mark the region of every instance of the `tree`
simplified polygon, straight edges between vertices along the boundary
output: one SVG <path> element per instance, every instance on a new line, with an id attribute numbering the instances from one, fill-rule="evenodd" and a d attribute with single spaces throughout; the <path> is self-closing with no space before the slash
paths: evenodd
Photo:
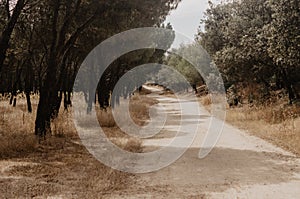
<path id="1" fill-rule="evenodd" d="M 191 44 L 189 45 L 182 45 L 177 49 L 172 49 L 170 53 L 166 58 L 165 60 L 165 64 L 172 67 L 185 77 L 188 82 L 195 87 L 196 87 L 196 85 L 204 84 L 204 80 L 203 79 L 195 67 L 190 63 L 182 57 L 179 55 L 184 55 L 192 60 L 197 64 L 197 60 L 203 62 L 206 58 L 204 54 L 201 58 L 199 55 L 201 56 L 201 53 L 197 53 L 195 50 L 194 45 L 197 45 L 195 44 Z M 203 74 L 201 75 L 204 75 L 205 71 L 205 67 L 201 67 Z M 210 59 L 206 61 L 210 62 Z M 194 88 L 196 92 L 197 92 L 196 88 Z M 176 78 L 173 79 L 176 81 Z M 160 71 L 163 72 L 165 71 Z M 177 82 L 172 82 L 175 83 Z"/>
<path id="2" fill-rule="evenodd" d="M 288 93 L 290 103 L 299 97 L 295 88 L 299 78 L 297 75 L 299 58 L 299 31 L 298 27 L 299 15 L 299 2 L 295 1 L 249 0 L 243 0 L 241 1 L 234 1 L 224 4 L 214 5 L 210 2 L 210 8 L 207 10 L 206 17 L 202 22 L 205 26 L 205 31 L 200 31 L 197 39 L 209 52 L 220 69 L 222 73 L 227 89 L 234 85 L 242 89 L 248 86 L 259 85 L 254 87 L 259 87 L 262 101 L 269 97 L 270 90 L 285 89 Z M 250 92 L 246 94 L 250 96 L 254 93 Z M 253 92 L 257 92 L 254 88 Z"/>
<path id="3" fill-rule="evenodd" d="M 300 1 L 296 0 L 286 1 L 288 0 L 280 0 L 276 1 L 272 0 L 267 1 L 272 11 L 272 23 L 265 25 L 265 33 L 268 40 L 268 51 L 271 58 L 273 59 L 274 63 L 277 67 L 277 74 L 283 83 L 284 87 L 287 89 L 289 96 L 290 103 L 297 99 L 300 99 L 299 93 L 294 86 L 299 82 L 300 76 L 300 67 L 299 63 L 300 57 L 300 32 L 299 28 L 300 14 Z"/>
<path id="4" fill-rule="evenodd" d="M 90 51 L 101 42 L 117 33 L 133 28 L 148 26 L 160 26 L 164 19 L 171 9 L 175 8 L 180 0 L 149 0 L 142 3 L 138 0 L 127 1 L 121 0 L 110 2 L 102 0 L 62 0 L 26 1 L 17 0 L 15 10 L 8 12 L 7 6 L 11 2 L 2 0 L 0 6 L 1 23 L 0 26 L 3 35 L 10 35 L 9 40 L 9 45 L 1 45 L 0 47 L 6 48 L 5 53 L 5 65 L 1 64 L 0 77 L 0 89 L 1 93 L 11 93 L 14 97 L 17 91 L 25 93 L 27 97 L 28 111 L 31 112 L 30 92 L 40 93 L 40 98 L 37 111 L 35 132 L 39 136 L 43 136 L 49 132 L 51 120 L 57 117 L 63 97 L 64 99 L 64 107 L 67 108 L 71 103 L 71 94 L 76 75 L 80 65 Z M 133 63 L 143 63 L 140 59 L 147 61 L 157 59 L 165 53 L 151 50 L 147 51 L 143 51 L 133 53 L 119 59 L 113 65 L 110 71 L 107 71 L 107 76 L 112 78 L 107 78 L 100 82 L 98 92 L 107 101 L 113 86 L 122 75 L 131 68 Z M 1 36 L 1 41 L 7 42 L 7 36 Z M 13 16 L 9 19 L 17 18 L 17 20 L 8 20 L 8 16 L 11 12 Z M 95 99 L 95 96 L 90 96 L 90 99 Z M 99 98 L 99 102 L 105 102 Z M 24 2 L 23 8 L 20 4 Z"/>
<path id="5" fill-rule="evenodd" d="M 26 4 L 26 1 L 24 0 L 19 0 L 17 1 L 12 13 L 12 16 L 10 8 L 11 2 L 8 0 L 5 1 L 2 1 L 0 2 L 2 5 L 5 4 L 5 9 L 7 17 L 6 25 L 4 27 L 1 33 L 0 40 L 0 74 L 6 57 L 6 54 L 9 47 L 9 42 L 15 26 L 22 11 Z M 3 10 L 3 5 L 2 8 Z"/>
<path id="6" fill-rule="evenodd" d="M 43 137 L 51 128 L 50 127 L 51 118 L 55 118 L 58 113 L 58 104 L 60 105 L 62 97 L 62 92 L 59 93 L 60 87 L 60 74 L 63 74 L 66 66 L 65 62 L 72 46 L 73 46 L 80 35 L 94 20 L 96 17 L 106 9 L 105 4 L 101 5 L 92 10 L 93 2 L 87 2 L 86 4 L 92 11 L 87 13 L 85 19 L 82 23 L 76 24 L 74 29 L 70 27 L 75 15 L 80 12 L 79 8 L 82 6 L 83 2 L 79 0 L 73 2 L 73 7 L 69 2 L 57 0 L 49 2 L 50 14 L 52 19 L 50 28 L 51 36 L 50 45 L 48 51 L 48 55 L 46 59 L 46 66 L 45 79 L 40 89 L 40 98 L 37 111 L 35 130 L 36 134 Z M 66 37 L 69 33 L 70 37 Z"/>

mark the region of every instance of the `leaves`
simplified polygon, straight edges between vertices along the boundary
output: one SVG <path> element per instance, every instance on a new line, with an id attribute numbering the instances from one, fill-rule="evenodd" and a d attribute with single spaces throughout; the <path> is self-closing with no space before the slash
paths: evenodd
<path id="1" fill-rule="evenodd" d="M 273 84 L 277 83 L 277 89 L 282 87 L 278 85 L 284 85 L 285 88 L 297 98 L 299 91 L 293 88 L 298 84 L 300 77 L 300 68 L 299 64 L 300 58 L 299 38 L 300 32 L 300 1 L 296 0 L 244 0 L 240 1 L 233 1 L 229 3 L 216 5 L 211 4 L 206 14 L 206 19 L 201 22 L 205 25 L 205 31 L 200 31 L 197 39 L 211 55 L 222 72 L 227 85 L 237 84 L 248 85 L 256 83 L 268 87 Z"/>

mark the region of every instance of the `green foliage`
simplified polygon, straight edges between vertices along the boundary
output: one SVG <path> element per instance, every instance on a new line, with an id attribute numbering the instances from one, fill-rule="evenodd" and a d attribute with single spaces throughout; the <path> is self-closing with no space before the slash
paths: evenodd
<path id="1" fill-rule="evenodd" d="M 39 92 L 40 96 L 36 120 L 36 133 L 41 135 L 50 129 L 50 121 L 56 117 L 59 110 L 63 94 L 70 96 L 78 69 L 85 58 L 92 49 L 106 39 L 121 32 L 138 27 L 159 27 L 169 12 L 176 7 L 180 0 L 149 0 L 141 2 L 140 0 L 118 0 L 114 1 L 100 0 L 22 0 L 16 1 L 0 0 L 0 35 L 0 90 L 3 94 L 8 92 L 16 96 L 17 90 L 24 91 L 28 94 L 32 91 Z M 107 100 L 113 86 L 127 69 L 136 63 L 146 61 L 159 59 L 164 53 L 151 50 L 147 52 L 143 51 L 134 53 L 116 61 L 107 73 L 100 85 L 98 91 L 104 98 L 99 97 L 99 101 L 103 104 L 103 99 Z M 7 6 L 16 4 L 11 18 L 14 23 L 10 23 Z M 88 96 L 89 104 L 94 100 L 96 96 Z M 87 95 L 91 95 L 92 91 L 85 91 Z"/>
<path id="2" fill-rule="evenodd" d="M 272 22 L 265 27 L 266 34 L 268 37 L 269 48 L 268 51 L 270 55 L 273 59 L 275 63 L 281 64 L 287 67 L 299 67 L 300 53 L 300 6 L 300 0 L 269 0 L 270 6 L 273 12 L 272 15 Z"/>
<path id="3" fill-rule="evenodd" d="M 291 102 L 299 97 L 299 91 L 297 87 L 300 77 L 300 68 L 299 64 L 300 58 L 300 35 L 299 25 L 300 17 L 299 8 L 300 2 L 297 0 L 243 0 L 241 1 L 234 1 L 224 4 L 214 5 L 210 2 L 210 7 L 206 13 L 206 17 L 202 22 L 205 27 L 205 31 L 199 31 L 197 39 L 211 55 L 222 73 L 227 89 L 233 85 L 242 85 L 242 87 L 259 84 L 268 91 L 284 88 L 288 93 Z"/>
<path id="4" fill-rule="evenodd" d="M 192 85 L 196 85 L 203 84 L 203 79 L 201 75 L 206 75 L 205 68 L 206 67 L 202 67 L 202 74 L 199 73 L 194 64 L 197 63 L 203 63 L 207 62 L 206 65 L 210 63 L 210 61 L 206 54 L 203 53 L 205 52 L 199 52 L 199 49 L 194 45 L 196 44 L 191 44 L 189 45 L 182 45 L 177 49 L 172 49 L 168 55 L 166 56 L 165 61 L 164 60 L 165 65 L 172 67 L 179 73 L 184 76 L 191 86 Z M 178 80 L 178 79 L 176 75 L 172 76 L 171 74 L 167 75 L 167 72 L 164 68 L 160 73 L 159 77 L 167 77 L 165 81 L 169 84 L 173 83 L 174 85 Z M 188 62 L 184 57 L 188 57 L 190 61 L 194 62 L 192 63 Z"/>

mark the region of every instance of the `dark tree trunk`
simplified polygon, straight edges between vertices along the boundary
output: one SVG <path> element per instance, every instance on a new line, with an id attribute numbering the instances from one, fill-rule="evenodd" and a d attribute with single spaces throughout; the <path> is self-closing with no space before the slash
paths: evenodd
<path id="1" fill-rule="evenodd" d="M 14 94 L 12 94 L 10 98 L 9 104 L 12 105 L 13 104 Z"/>
<path id="2" fill-rule="evenodd" d="M 58 91 L 56 85 L 57 81 L 56 77 L 57 71 L 57 67 L 58 63 L 56 57 L 57 56 L 56 51 L 52 49 L 49 57 L 47 63 L 46 77 L 43 85 L 41 85 L 40 94 L 40 98 L 37 111 L 36 117 L 35 130 L 35 134 L 41 137 L 45 137 L 46 134 L 51 133 L 50 123 L 56 106 L 57 106 L 58 95 Z"/>
<path id="3" fill-rule="evenodd" d="M 40 137 L 44 137 L 47 134 L 51 132 L 50 123 L 51 118 L 50 117 L 50 109 L 51 109 L 49 105 L 50 103 L 49 96 L 50 92 L 44 89 L 40 92 L 40 98 L 37 110 L 37 114 L 35 124 L 35 134 Z"/>
<path id="4" fill-rule="evenodd" d="M 57 116 L 62 98 L 62 94 L 58 95 L 59 90 L 61 90 L 60 86 L 61 86 L 59 79 L 59 72 L 64 72 L 65 63 L 67 54 L 69 56 L 69 50 L 83 31 L 93 22 L 98 13 L 98 10 L 81 25 L 70 35 L 69 39 L 66 39 L 67 30 L 68 22 L 69 18 L 62 25 L 59 31 L 58 25 L 60 22 L 60 8 L 63 3 L 59 0 L 53 0 L 52 3 L 53 7 L 52 26 L 52 39 L 51 46 L 49 50 L 49 55 L 46 62 L 47 63 L 44 83 L 43 86 L 40 82 L 40 98 L 36 118 L 36 126 L 35 131 L 36 135 L 40 136 L 44 136 L 51 131 L 50 124 L 51 120 Z M 72 15 L 67 17 L 74 17 Z"/>
<path id="5" fill-rule="evenodd" d="M 25 0 L 18 0 L 12 15 L 9 19 L 9 20 L 3 31 L 1 36 L 0 37 L 0 72 L 1 72 L 6 56 L 7 51 L 9 47 L 9 42 L 13 31 L 16 23 L 17 23 L 19 16 L 20 15 L 25 4 Z"/>
<path id="6" fill-rule="evenodd" d="M 13 107 L 16 107 L 17 103 L 17 98 L 15 97 L 13 101 Z"/>
<path id="7" fill-rule="evenodd" d="M 290 80 L 289 79 L 288 74 L 286 70 L 286 69 L 283 68 L 281 71 L 281 73 L 284 85 L 288 93 L 289 101 L 290 104 L 292 104 L 296 97 L 295 93 L 294 92 L 293 86 Z"/>
<path id="8" fill-rule="evenodd" d="M 40 89 L 40 98 L 39 102 L 36 116 L 35 129 L 35 134 L 41 137 L 45 137 L 47 133 L 51 133 L 51 128 L 50 124 L 51 120 L 51 114 L 55 105 L 54 102 L 55 96 L 58 92 L 56 88 L 57 79 L 56 79 L 58 63 L 58 54 L 57 49 L 58 35 L 57 26 L 59 14 L 59 8 L 60 4 L 59 0 L 55 0 L 53 3 L 54 6 L 52 22 L 52 41 L 51 46 L 49 52 L 49 57 L 47 57 L 46 77 L 43 84 Z"/>
<path id="9" fill-rule="evenodd" d="M 104 108 L 104 109 L 108 107 L 110 103 L 109 102 L 110 91 L 109 90 L 105 88 L 105 86 L 100 87 L 102 88 L 98 88 L 98 103 L 100 104 L 100 108 Z"/>
<path id="10" fill-rule="evenodd" d="M 196 84 L 193 84 L 192 87 L 196 95 L 197 93 L 198 95 L 198 92 Z"/>
<path id="11" fill-rule="evenodd" d="M 58 117 L 59 112 L 61 105 L 63 95 L 62 97 L 62 91 L 60 91 L 58 95 L 58 92 L 54 93 L 53 97 L 51 101 L 53 103 L 50 115 L 51 115 L 51 119 L 54 119 Z M 58 90 L 56 87 L 55 91 Z"/>
<path id="12" fill-rule="evenodd" d="M 67 111 L 68 109 L 68 102 L 67 93 L 68 92 L 64 91 L 64 110 Z"/>
<path id="13" fill-rule="evenodd" d="M 71 96 L 72 91 L 69 91 L 67 94 L 67 105 L 71 107 L 72 107 L 72 103 Z"/>
<path id="14" fill-rule="evenodd" d="M 72 106 L 71 97 L 71 92 L 70 91 L 68 92 L 64 91 L 64 108 L 66 112 L 70 106 L 71 107 Z"/>
<path id="15" fill-rule="evenodd" d="M 27 91 L 25 92 L 27 104 L 27 109 L 29 113 L 32 113 L 32 108 L 30 96 L 30 91 Z"/>
<path id="16" fill-rule="evenodd" d="M 31 62 L 27 62 L 26 74 L 25 81 L 25 93 L 27 104 L 27 109 L 29 113 L 32 113 L 32 106 L 30 96 L 32 90 L 33 92 L 33 84 L 34 78 L 33 76 L 34 72 L 32 67 L 30 63 Z"/>
<path id="17" fill-rule="evenodd" d="M 44 136 L 49 133 L 51 133 L 50 123 L 53 119 L 57 118 L 59 111 L 61 103 L 62 97 L 57 94 L 58 92 L 55 87 L 48 86 L 42 89 L 44 90 L 40 92 L 40 99 L 37 112 L 36 121 L 35 125 L 36 125 L 35 131 L 36 135 L 40 136 Z"/>

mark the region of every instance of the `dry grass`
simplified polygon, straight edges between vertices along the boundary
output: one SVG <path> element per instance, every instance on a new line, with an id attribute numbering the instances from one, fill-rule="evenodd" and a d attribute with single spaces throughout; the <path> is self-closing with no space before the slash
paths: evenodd
<path id="1" fill-rule="evenodd" d="M 150 118 L 149 115 L 149 107 L 159 102 L 157 102 L 157 101 L 151 98 L 150 98 L 143 94 L 135 94 L 130 100 L 129 105 L 129 109 L 131 118 L 137 125 L 141 126 L 145 125 Z M 97 115 L 100 125 L 105 128 L 106 127 L 108 128 L 117 127 L 117 125 L 114 119 L 113 113 L 111 108 L 108 108 L 105 110 L 98 108 L 97 109 Z M 116 114 L 121 114 L 121 112 L 125 112 L 127 110 L 119 109 L 117 106 L 116 110 Z"/>
<path id="2" fill-rule="evenodd" d="M 246 104 L 233 108 L 227 107 L 226 121 L 234 126 L 246 131 L 251 134 L 259 137 L 269 141 L 274 144 L 294 153 L 300 156 L 300 106 L 295 104 L 296 105 L 287 105 L 285 99 L 277 100 L 277 102 L 263 105 L 251 106 Z M 202 104 L 208 111 L 210 110 L 211 100 L 209 95 L 203 96 L 199 99 Z"/>
<path id="3" fill-rule="evenodd" d="M 107 110 L 100 109 L 99 107 L 95 108 L 97 109 L 96 111 L 98 120 L 101 126 L 101 127 L 105 127 L 109 128 L 116 127 L 117 125 L 114 119 L 113 112 L 112 114 L 112 109 L 110 108 L 105 109 Z"/>
<path id="4" fill-rule="evenodd" d="M 103 129 L 104 133 L 109 137 L 111 141 L 119 147 L 125 150 L 132 152 L 142 152 L 143 150 L 141 146 L 143 142 L 137 138 L 131 137 L 121 130 L 117 125 L 114 119 L 112 111 L 109 107 L 108 109 L 104 110 L 97 109 L 97 116 L 100 124 Z M 131 118 L 135 124 L 141 126 L 146 125 L 148 120 L 150 119 L 149 112 L 149 107 L 159 102 L 151 98 L 149 98 L 143 94 L 135 94 L 130 100 L 129 105 L 129 109 Z M 115 110 L 117 114 L 124 114 L 125 110 L 117 107 Z M 128 122 L 128 118 L 126 117 L 120 117 L 125 120 L 120 123 Z"/>
<path id="5" fill-rule="evenodd" d="M 210 95 L 206 95 L 201 97 L 200 96 L 200 101 L 203 106 L 207 107 L 211 105 L 212 103 L 211 96 Z"/>
<path id="6" fill-rule="evenodd" d="M 72 113 L 61 111 L 59 117 L 52 122 L 52 135 L 45 140 L 39 143 L 34 135 L 34 125 L 37 102 L 37 97 L 33 102 L 34 113 L 29 115 L 26 111 L 26 106 L 25 99 L 20 99 L 16 108 L 8 106 L 7 99 L 0 100 L 0 195 L 7 198 L 16 197 L 47 197 L 78 198 L 101 198 L 113 191 L 125 189 L 135 178 L 135 176 L 110 169 L 93 158 L 81 144 L 72 121 Z M 129 137 L 118 128 L 115 123 L 110 110 L 105 112 L 98 110 L 97 115 L 102 126 L 110 139 L 121 148 L 133 152 L 142 152 L 141 141 L 135 138 Z M 156 103 L 144 96 L 137 95 L 130 101 L 130 109 L 133 119 L 137 124 L 142 125 L 146 123 L 145 119 L 149 118 L 148 107 Z"/>
<path id="7" fill-rule="evenodd" d="M 28 114 L 26 111 L 26 107 L 25 102 L 21 101 L 16 108 L 9 106 L 8 101 L 2 101 L 0 104 L 0 159 L 10 157 L 16 157 L 22 154 L 26 154 L 30 153 L 34 151 L 37 143 L 33 132 L 34 128 L 34 114 Z"/>
<path id="8" fill-rule="evenodd" d="M 274 105 L 267 106 L 251 107 L 245 106 L 236 108 L 228 109 L 227 112 L 227 122 L 228 122 L 240 128 L 248 131 L 249 133 L 267 140 L 277 145 L 298 155 L 300 155 L 300 107 L 294 106 L 285 106 L 273 104 Z"/>
<path id="9" fill-rule="evenodd" d="M 147 124 L 147 120 L 151 119 L 150 118 L 149 115 L 149 107 L 158 103 L 159 102 L 155 100 L 144 95 L 140 95 L 136 94 L 131 98 L 129 110 L 130 110 L 130 113 L 133 120 L 136 124 L 142 126 Z"/>

